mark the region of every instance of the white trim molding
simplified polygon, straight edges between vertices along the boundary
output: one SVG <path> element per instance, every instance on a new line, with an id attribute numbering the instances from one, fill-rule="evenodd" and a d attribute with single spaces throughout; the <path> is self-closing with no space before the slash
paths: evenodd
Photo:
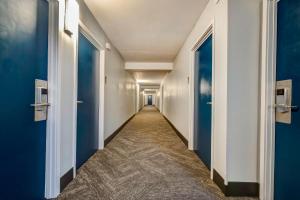
<path id="1" fill-rule="evenodd" d="M 214 131 L 215 127 L 214 122 L 214 115 L 215 111 L 214 107 L 215 97 L 215 71 L 214 73 L 215 65 L 215 49 L 214 32 L 215 34 L 214 25 L 214 21 L 210 22 L 205 30 L 191 48 L 190 54 L 189 87 L 189 143 L 188 147 L 190 150 L 194 150 L 194 134 L 195 136 L 194 129 L 194 125 L 195 115 L 194 108 L 195 110 L 194 93 L 195 81 L 194 77 L 195 73 L 195 54 L 198 48 L 205 42 L 208 37 L 212 35 L 213 39 L 212 56 L 212 106 L 212 118 L 211 125 L 212 127 L 211 132 L 212 130 L 211 137 L 211 178 L 213 178 L 214 160 Z"/>
<path id="2" fill-rule="evenodd" d="M 104 139 L 105 141 L 104 134 L 104 127 L 105 101 L 105 71 L 106 53 L 105 48 L 102 47 L 100 51 L 100 73 L 99 80 L 100 84 L 99 101 L 99 143 L 98 141 L 99 146 L 99 150 L 105 149 L 104 148 Z"/>
<path id="3" fill-rule="evenodd" d="M 78 89 L 78 39 L 79 27 L 74 35 L 75 37 L 74 42 L 75 40 L 74 49 L 74 55 L 75 55 L 73 59 L 74 59 L 74 75 L 73 73 L 74 80 L 73 95 L 74 93 L 73 100 L 73 113 L 74 111 L 73 120 L 73 138 L 72 136 L 73 142 L 72 147 L 74 148 L 72 149 L 73 155 L 73 178 L 77 177 L 76 176 L 77 170 L 76 166 L 77 146 L 77 113 Z"/>
<path id="4" fill-rule="evenodd" d="M 277 27 L 277 4 L 278 0 L 264 0 L 263 3 L 262 42 L 261 77 L 261 100 L 260 145 L 260 199 L 267 200 L 274 200 L 274 169 L 275 147 L 275 111 L 273 106 L 275 101 L 276 68 L 276 49 Z"/>
<path id="5" fill-rule="evenodd" d="M 79 21 L 79 31 L 94 45 L 99 51 L 104 50 L 105 50 L 105 46 L 99 41 L 98 41 L 94 35 L 84 23 L 80 20 Z"/>
<path id="6" fill-rule="evenodd" d="M 59 195 L 60 191 L 60 98 L 59 100 L 60 92 L 60 85 L 59 58 L 59 4 L 58 0 L 48 0 L 49 4 L 49 19 L 48 42 L 48 79 L 49 101 L 51 105 L 48 110 L 47 130 L 46 149 L 46 161 L 45 184 L 45 198 L 50 199 L 55 198 Z"/>

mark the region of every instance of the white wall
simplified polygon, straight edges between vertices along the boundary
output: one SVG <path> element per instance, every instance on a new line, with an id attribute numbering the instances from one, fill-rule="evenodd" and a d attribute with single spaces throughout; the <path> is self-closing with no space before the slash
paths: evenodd
<path id="1" fill-rule="evenodd" d="M 106 139 L 127 120 L 133 115 L 135 114 L 135 108 L 136 88 L 135 81 L 131 75 L 126 71 L 124 69 L 124 62 L 123 60 L 117 51 L 110 51 L 107 56 L 106 69 L 107 83 L 105 87 L 105 130 L 104 134 Z"/>
<path id="2" fill-rule="evenodd" d="M 156 98 L 155 105 L 160 111 L 160 100 L 161 102 L 160 95 L 160 90 L 161 89 L 157 90 L 155 100 Z"/>
<path id="3" fill-rule="evenodd" d="M 61 70 L 61 113 L 60 136 L 61 134 L 60 174 L 63 175 L 72 168 L 74 163 L 73 156 L 75 150 L 73 144 L 75 126 L 73 119 L 76 119 L 76 115 L 73 108 L 76 91 L 72 88 L 76 88 L 75 83 L 77 70 L 76 61 L 77 60 L 76 55 L 76 34 L 71 38 L 63 32 L 64 22 L 64 0 L 59 2 L 60 8 L 60 61 L 59 65 Z M 105 64 L 105 73 L 107 77 L 107 83 L 105 86 L 105 117 L 104 133 L 106 138 L 110 135 L 123 123 L 131 116 L 135 113 L 135 83 L 133 77 L 124 70 L 124 61 L 117 50 L 112 46 L 111 51 L 106 51 Z M 83 1 L 84 0 L 78 0 L 80 8 L 80 19 L 83 23 L 102 45 L 109 41 L 104 32 L 95 19 Z"/>
<path id="4" fill-rule="evenodd" d="M 228 170 L 228 179 L 232 181 L 237 181 L 254 182 L 258 181 L 258 144 L 259 98 L 259 64 L 260 42 L 260 0 L 229 0 L 229 23 L 228 78 L 228 115 L 227 119 L 228 133 L 228 140 L 227 149 L 228 160 L 227 164 Z"/>
<path id="5" fill-rule="evenodd" d="M 144 106 L 147 105 L 148 105 L 148 95 L 146 94 L 144 94 Z"/>
<path id="6" fill-rule="evenodd" d="M 140 91 L 139 94 L 139 110 L 143 108 L 144 104 L 144 93 Z"/>
<path id="7" fill-rule="evenodd" d="M 206 8 L 200 17 L 194 28 L 176 57 L 174 64 L 174 70 L 167 75 L 162 84 L 164 88 L 163 103 L 163 113 L 189 141 L 189 88 L 188 79 L 190 66 L 192 65 L 191 50 L 197 42 L 206 31 L 210 24 L 214 21 L 214 43 L 215 89 L 214 93 L 215 97 L 214 107 L 215 111 L 214 120 L 214 136 L 213 157 L 214 167 L 226 181 L 234 181 L 257 182 L 257 144 L 258 96 L 259 36 L 259 8 L 260 0 L 220 0 L 217 5 L 214 0 L 210 0 Z"/>
<path id="8" fill-rule="evenodd" d="M 60 153 L 60 175 L 62 176 L 72 168 L 74 163 L 73 156 L 74 148 L 73 150 L 74 130 L 74 119 L 75 115 L 74 106 L 75 102 L 74 101 L 76 94 L 74 89 L 74 85 L 76 70 L 76 44 L 77 40 L 75 35 L 71 37 L 64 32 L 64 23 L 65 1 L 59 1 L 59 35 L 60 39 L 59 44 L 59 58 L 60 80 L 60 111 L 61 115 L 60 126 Z"/>

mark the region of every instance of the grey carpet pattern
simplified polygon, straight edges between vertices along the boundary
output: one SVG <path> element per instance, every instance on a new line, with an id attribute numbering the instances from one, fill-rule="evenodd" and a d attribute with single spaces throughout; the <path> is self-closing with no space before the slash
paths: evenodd
<path id="1" fill-rule="evenodd" d="M 87 161 L 78 171 L 77 177 L 71 182 L 58 198 L 58 200 L 164 200 L 225 200 L 230 199 L 249 200 L 252 198 L 225 198 L 221 191 L 213 182 L 210 178 L 210 174 L 208 170 L 205 166 L 198 158 L 194 152 L 189 151 L 164 118 L 154 107 L 146 107 L 132 119 L 108 145 L 104 150 L 98 152 Z"/>

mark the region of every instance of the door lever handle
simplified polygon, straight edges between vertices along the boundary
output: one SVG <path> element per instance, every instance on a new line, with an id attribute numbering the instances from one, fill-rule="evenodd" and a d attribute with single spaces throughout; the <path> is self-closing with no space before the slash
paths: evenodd
<path id="1" fill-rule="evenodd" d="M 83 104 L 83 101 L 77 101 L 77 104 Z"/>
<path id="2" fill-rule="evenodd" d="M 212 102 L 208 102 L 205 104 L 209 105 L 212 105 Z"/>
<path id="3" fill-rule="evenodd" d="M 30 104 L 31 107 L 36 107 L 47 106 L 47 107 L 51 105 L 48 103 L 41 103 L 39 104 Z"/>
<path id="4" fill-rule="evenodd" d="M 292 112 L 296 112 L 299 111 L 299 106 L 294 106 L 283 104 L 275 104 L 275 108 L 280 108 L 291 109 Z"/>
<path id="5" fill-rule="evenodd" d="M 292 106 L 284 104 L 275 104 L 275 108 L 285 108 L 296 109 L 299 107 L 297 106 Z"/>

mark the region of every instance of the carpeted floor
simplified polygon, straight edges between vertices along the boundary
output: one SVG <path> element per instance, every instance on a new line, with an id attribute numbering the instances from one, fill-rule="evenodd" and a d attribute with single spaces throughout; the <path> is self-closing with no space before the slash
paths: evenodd
<path id="1" fill-rule="evenodd" d="M 209 178 L 209 171 L 193 152 L 188 150 L 160 113 L 153 107 L 145 107 L 141 112 L 134 117 L 108 145 L 104 150 L 98 152 L 85 164 L 79 169 L 77 177 L 73 180 L 61 194 L 58 199 L 61 200 L 67 199 L 74 200 L 179 200 L 202 200 L 231 199 L 246 200 L 251 198 L 225 198 L 219 189 Z"/>

